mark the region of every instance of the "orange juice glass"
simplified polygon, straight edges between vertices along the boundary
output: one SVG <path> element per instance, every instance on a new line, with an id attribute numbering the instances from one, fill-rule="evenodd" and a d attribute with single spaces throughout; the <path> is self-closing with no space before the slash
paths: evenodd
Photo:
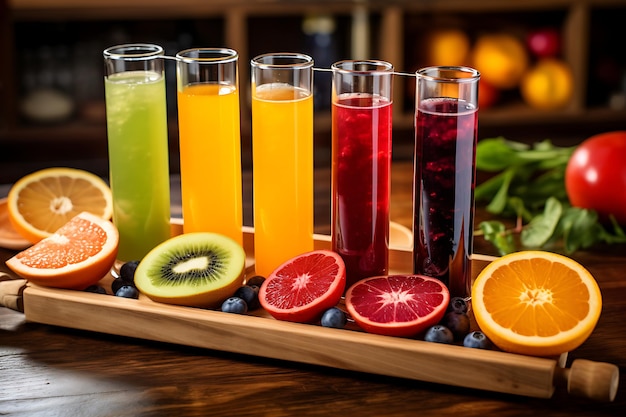
<path id="1" fill-rule="evenodd" d="M 263 54 L 252 59 L 252 128 L 253 150 L 253 182 L 256 274 L 267 276 L 282 263 L 295 256 L 313 250 L 313 196 L 313 60 L 310 56 L 294 53 Z"/>
<path id="2" fill-rule="evenodd" d="M 235 50 L 219 48 L 199 48 L 181 51 L 177 55 L 177 89 L 182 205 L 184 232 L 213 232 L 223 234 L 242 244 L 242 205 L 241 150 L 238 77 L 237 71 L 238 55 Z"/>

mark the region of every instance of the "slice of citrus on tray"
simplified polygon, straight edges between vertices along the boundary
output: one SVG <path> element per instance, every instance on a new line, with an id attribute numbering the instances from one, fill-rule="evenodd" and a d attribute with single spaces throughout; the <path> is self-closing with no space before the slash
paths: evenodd
<path id="1" fill-rule="evenodd" d="M 442 282 L 434 278 L 418 275 L 393 275 L 366 278 L 354 284 L 347 290 L 345 298 L 346 307 L 349 314 L 360 327 L 367 332 L 391 336 L 408 337 L 414 336 L 440 321 L 444 315 L 450 299 L 449 291 Z"/>
<path id="2" fill-rule="evenodd" d="M 571 351 L 583 343 L 593 331 L 601 313 L 602 303 L 600 290 L 593 276 L 580 264 L 565 256 L 543 251 L 520 251 L 498 258 L 485 267 L 477 277 L 472 288 L 472 308 L 475 319 L 481 330 L 501 349 L 509 352 L 537 356 L 552 356 Z"/>
<path id="3" fill-rule="evenodd" d="M 79 213 L 86 211 L 104 219 L 110 219 L 112 214 L 112 200 L 110 188 L 101 178 L 87 171 L 71 168 L 57 167 L 40 170 L 20 178 L 11 188 L 7 198 L 7 207 L 10 220 L 16 231 L 26 239 L 34 243 L 49 236 Z"/>
<path id="4" fill-rule="evenodd" d="M 325 250 L 315 250 L 295 257 L 285 262 L 269 275 L 263 283 L 259 291 L 259 300 L 263 308 L 276 319 L 302 323 L 312 322 L 320 318 L 324 311 L 338 304 L 344 291 L 346 279 L 345 264 L 339 255 L 331 251 Z"/>
<path id="5" fill-rule="evenodd" d="M 0 247 L 15 250 L 21 250 L 33 244 L 28 240 L 27 240 L 15 230 L 9 218 L 7 206 L 7 199 L 3 197 L 0 201 Z"/>
<path id="6" fill-rule="evenodd" d="M 97 282 L 109 272 L 116 259 L 119 237 L 116 227 L 109 221 L 89 213 L 84 212 L 77 215 L 51 235 L 17 254 L 6 261 L 6 265 L 19 276 L 31 282 L 42 286 L 81 290 Z"/>

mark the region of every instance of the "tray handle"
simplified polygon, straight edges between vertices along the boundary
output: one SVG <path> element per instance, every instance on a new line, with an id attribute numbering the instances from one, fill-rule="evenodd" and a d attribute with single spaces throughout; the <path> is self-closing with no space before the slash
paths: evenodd
<path id="1" fill-rule="evenodd" d="M 24 312 L 23 299 L 23 292 L 26 287 L 27 281 L 23 279 L 15 279 L 10 275 L 0 271 L 0 307 L 5 307 L 20 312 Z"/>
<path id="2" fill-rule="evenodd" d="M 619 383 L 619 367 L 613 364 L 582 359 L 577 359 L 572 362 L 571 368 L 556 368 L 561 371 L 558 376 L 563 384 L 567 386 L 567 390 L 569 394 L 602 402 L 612 402 L 615 398 Z"/>

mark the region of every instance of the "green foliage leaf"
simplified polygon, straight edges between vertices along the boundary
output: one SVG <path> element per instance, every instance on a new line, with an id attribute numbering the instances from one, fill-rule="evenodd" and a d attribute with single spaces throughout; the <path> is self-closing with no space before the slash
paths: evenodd
<path id="1" fill-rule="evenodd" d="M 483 234 L 485 239 L 493 244 L 501 255 L 513 252 L 515 248 L 513 237 L 506 229 L 504 223 L 497 221 L 484 221 L 479 224 L 479 227 Z"/>
<path id="2" fill-rule="evenodd" d="M 480 141 L 477 146 L 476 161 L 476 169 L 493 172 L 502 170 L 511 165 L 512 159 L 516 159 L 518 151 L 527 149 L 528 146 L 520 143 L 510 142 L 501 137 L 490 139 L 484 139 Z"/>
<path id="3" fill-rule="evenodd" d="M 491 241 L 501 254 L 509 253 L 518 250 L 515 244 L 514 234 L 519 233 L 522 248 L 542 248 L 549 245 L 562 244 L 565 251 L 569 253 L 601 243 L 626 243 L 626 233 L 612 217 L 610 229 L 605 228 L 599 221 L 597 213 L 593 211 L 571 207 L 565 187 L 565 168 L 576 147 L 557 147 L 548 139 L 530 145 L 507 140 L 501 137 L 479 140 L 476 158 L 476 169 L 494 174 L 490 178 L 477 186 L 475 190 L 476 203 L 484 202 L 488 212 L 498 216 L 516 218 L 519 226 L 512 230 L 507 230 L 501 221 L 480 222 L 479 228 L 486 240 Z"/>
<path id="4" fill-rule="evenodd" d="M 492 213 L 497 214 L 502 213 L 506 207 L 508 195 L 508 191 L 511 183 L 515 175 L 515 170 L 508 168 L 502 175 L 502 180 L 500 186 L 493 197 L 493 198 L 487 207 L 487 210 Z"/>
<path id="5" fill-rule="evenodd" d="M 602 230 L 601 226 L 598 222 L 598 216 L 594 211 L 573 207 L 571 207 L 566 210 L 561 219 L 559 227 L 563 237 L 563 242 L 566 252 L 572 253 L 579 249 L 590 247 L 599 241 L 599 237 Z"/>
<path id="6" fill-rule="evenodd" d="M 545 205 L 544 212 L 534 217 L 522 231 L 520 238 L 523 245 L 530 248 L 539 248 L 549 241 L 553 234 L 561 217 L 563 209 L 561 204 L 556 198 L 549 198 Z"/>

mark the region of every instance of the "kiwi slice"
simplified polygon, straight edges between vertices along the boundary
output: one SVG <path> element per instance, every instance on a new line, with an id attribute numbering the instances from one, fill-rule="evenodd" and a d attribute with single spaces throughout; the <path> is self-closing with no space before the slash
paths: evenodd
<path id="1" fill-rule="evenodd" d="M 141 293 L 155 301 L 170 304 L 208 308 L 218 306 L 244 283 L 245 253 L 243 248 L 235 241 L 221 234 L 197 232 L 181 235 L 171 238 L 152 249 L 140 262 L 135 273 L 135 284 Z"/>

